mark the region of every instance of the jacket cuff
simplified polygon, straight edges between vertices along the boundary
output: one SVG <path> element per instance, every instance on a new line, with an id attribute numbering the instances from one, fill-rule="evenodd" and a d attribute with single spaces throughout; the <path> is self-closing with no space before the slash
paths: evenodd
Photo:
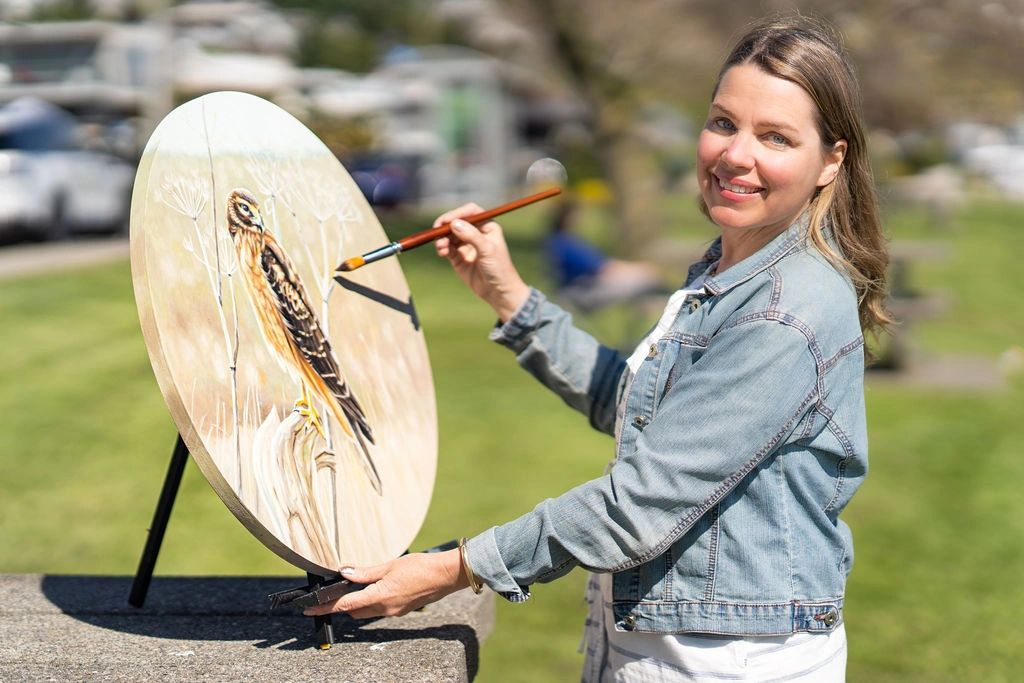
<path id="1" fill-rule="evenodd" d="M 537 329 L 540 318 L 540 309 L 546 298 L 538 289 L 530 287 L 530 294 L 527 299 L 510 319 L 503 324 L 499 320 L 489 334 L 489 339 L 514 350 L 521 346 L 525 338 Z"/>
<path id="2" fill-rule="evenodd" d="M 515 603 L 524 602 L 531 597 L 528 586 L 524 586 L 517 584 L 508 571 L 498 549 L 495 537 L 495 528 L 492 528 L 468 540 L 465 548 L 466 558 L 474 574 L 494 591 L 506 599 Z"/>

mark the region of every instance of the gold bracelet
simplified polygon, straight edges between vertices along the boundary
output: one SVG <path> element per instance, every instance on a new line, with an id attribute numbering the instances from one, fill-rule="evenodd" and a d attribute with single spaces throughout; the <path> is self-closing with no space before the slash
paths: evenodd
<path id="1" fill-rule="evenodd" d="M 469 586 L 475 594 L 479 594 L 483 591 L 483 586 L 474 574 L 468 560 L 466 548 L 467 538 L 463 536 L 459 542 L 459 551 L 463 569 L 468 580 Z"/>

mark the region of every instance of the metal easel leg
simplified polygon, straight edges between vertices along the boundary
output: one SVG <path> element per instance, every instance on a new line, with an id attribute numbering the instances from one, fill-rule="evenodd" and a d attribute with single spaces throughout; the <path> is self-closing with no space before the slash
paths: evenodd
<path id="1" fill-rule="evenodd" d="M 146 542 L 132 586 L 128 602 L 134 607 L 141 608 L 144 604 L 173 505 L 180 485 L 189 453 L 187 447 L 179 433 L 174 449 Z"/>
<path id="2" fill-rule="evenodd" d="M 132 586 L 128 603 L 140 609 L 144 604 L 173 506 L 188 460 L 189 452 L 179 433 L 171 458 L 146 542 Z M 328 650 L 334 643 L 333 624 L 331 615 L 314 617 L 315 638 L 319 649 Z M 311 589 L 327 582 L 327 578 L 311 573 L 306 574 Z"/>
<path id="3" fill-rule="evenodd" d="M 317 643 L 317 647 L 322 650 L 330 649 L 334 643 L 333 624 L 331 615 L 313 616 L 314 621 L 315 637 Z M 311 588 L 315 587 L 318 584 L 324 583 L 327 579 L 313 573 L 307 572 L 307 579 Z"/>

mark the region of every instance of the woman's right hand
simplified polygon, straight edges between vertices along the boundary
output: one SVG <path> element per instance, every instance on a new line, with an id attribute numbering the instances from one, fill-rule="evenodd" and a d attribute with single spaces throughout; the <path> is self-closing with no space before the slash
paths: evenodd
<path id="1" fill-rule="evenodd" d="M 450 236 L 435 240 L 436 252 L 450 261 L 457 274 L 475 294 L 491 306 L 502 322 L 506 322 L 528 298 L 530 290 L 520 276 L 512 262 L 501 226 L 492 220 L 478 228 L 460 218 L 484 211 L 480 206 L 470 203 L 443 214 L 434 221 L 434 228 L 450 221 L 452 229 Z"/>

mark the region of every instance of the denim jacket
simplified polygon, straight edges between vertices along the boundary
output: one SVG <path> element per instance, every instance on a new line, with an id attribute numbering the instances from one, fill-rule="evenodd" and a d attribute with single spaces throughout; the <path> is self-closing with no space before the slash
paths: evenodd
<path id="1" fill-rule="evenodd" d="M 544 501 L 520 518 L 480 534 L 467 542 L 467 557 L 476 576 L 513 602 L 527 599 L 531 583 L 551 581 L 577 566 L 613 574 L 612 608 L 617 631 L 762 635 L 834 630 L 842 620 L 845 581 L 853 563 L 852 534 L 839 516 L 867 472 L 867 442 L 863 387 L 864 353 L 854 288 L 806 239 L 806 216 L 753 255 L 705 282 L 704 293 L 689 299 L 665 335 L 654 344 L 634 377 L 622 356 L 571 325 L 571 317 L 535 290 L 513 318 L 492 332 L 492 338 L 513 350 L 522 366 L 574 408 L 588 416 L 593 427 L 616 436 L 616 456 L 605 475 Z M 687 283 L 717 258 L 718 241 L 691 271 Z"/>

